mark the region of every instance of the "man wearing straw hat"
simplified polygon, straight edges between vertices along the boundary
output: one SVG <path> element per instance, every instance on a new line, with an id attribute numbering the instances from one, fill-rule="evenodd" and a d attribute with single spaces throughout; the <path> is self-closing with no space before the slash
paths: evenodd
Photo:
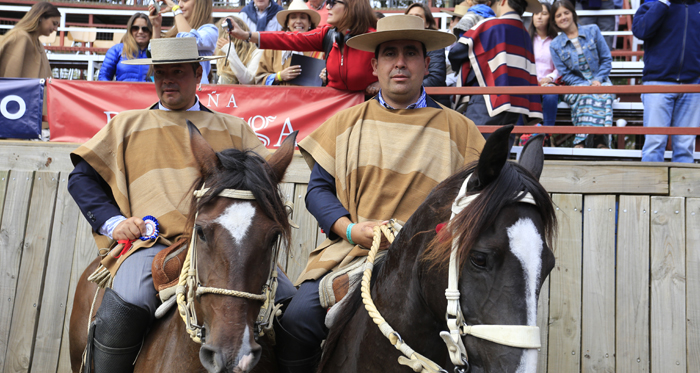
<path id="1" fill-rule="evenodd" d="M 464 33 L 457 44 L 450 50 L 449 59 L 454 70 L 460 72 L 461 76 L 457 84 L 464 86 L 497 87 L 538 85 L 532 44 L 530 36 L 521 19 L 522 15 L 526 10 L 533 13 L 541 11 L 541 5 L 538 0 L 494 0 L 490 5 L 498 17 L 484 20 Z M 533 122 L 543 120 L 540 95 L 501 95 L 474 95 L 470 97 L 466 109 L 458 108 L 459 112 L 464 112 L 467 117 L 482 125 L 504 125 L 516 123 L 521 115 L 525 115 L 526 122 Z M 457 104 L 461 103 L 458 97 Z"/>
<path id="2" fill-rule="evenodd" d="M 424 28 L 424 20 L 407 14 L 380 18 L 376 32 L 356 36 L 346 41 L 349 47 L 376 54 L 372 62 L 373 72 L 378 78 L 380 90 L 377 96 L 359 105 L 337 113 L 299 143 L 299 148 L 312 171 L 306 198 L 307 209 L 315 216 L 328 238 L 310 254 L 306 268 L 297 281 L 300 287 L 276 327 L 278 364 L 283 367 L 283 372 L 312 372 L 320 354 L 320 345 L 328 330 L 324 324 L 327 310 L 337 299 L 332 289 L 332 280 L 349 268 L 355 268 L 363 263 L 371 245 L 373 227 L 393 217 L 404 223 L 437 184 L 476 158 L 485 142 L 473 122 L 456 112 L 438 104 L 426 95 L 422 82 L 428 71 L 430 61 L 425 52 L 449 46 L 456 39 L 452 34 Z"/>
<path id="3" fill-rule="evenodd" d="M 69 176 L 69 191 L 93 229 L 98 248 L 111 248 L 91 278 L 100 278 L 102 287 L 107 287 L 102 303 L 90 328 L 95 337 L 88 340 L 96 372 L 130 372 L 147 329 L 160 302 L 152 281 L 151 266 L 154 257 L 160 250 L 177 243 L 183 237 L 189 204 L 184 200 L 198 173 L 190 145 L 187 121 L 194 123 L 215 151 L 229 148 L 250 149 L 265 157 L 268 152 L 248 125 L 239 118 L 211 111 L 200 103 L 196 95 L 196 87 L 202 76 L 200 61 L 216 59 L 223 56 L 199 56 L 195 38 L 166 38 L 151 40 L 152 58 L 125 61 L 130 64 L 152 65 L 155 72 L 155 85 L 159 101 L 147 109 L 122 112 L 116 116 L 90 140 L 70 154 L 75 168 Z"/>
<path id="4" fill-rule="evenodd" d="M 455 6 L 453 11 L 441 10 L 442 12 L 452 15 L 451 21 L 450 22 L 449 29 L 452 33 L 454 26 L 458 24 L 463 16 L 465 15 L 469 8 L 469 0 L 467 0 Z"/>

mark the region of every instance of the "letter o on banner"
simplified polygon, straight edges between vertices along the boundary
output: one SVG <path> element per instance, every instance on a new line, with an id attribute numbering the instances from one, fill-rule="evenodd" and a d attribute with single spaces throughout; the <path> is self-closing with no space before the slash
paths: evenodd
<path id="1" fill-rule="evenodd" d="M 14 95 L 9 95 L 5 97 L 0 102 L 0 114 L 6 118 L 10 120 L 15 120 L 21 118 L 25 114 L 26 110 L 26 105 L 24 100 L 20 96 Z M 17 102 L 19 106 L 19 110 L 13 114 L 7 111 L 7 107 L 10 101 Z"/>

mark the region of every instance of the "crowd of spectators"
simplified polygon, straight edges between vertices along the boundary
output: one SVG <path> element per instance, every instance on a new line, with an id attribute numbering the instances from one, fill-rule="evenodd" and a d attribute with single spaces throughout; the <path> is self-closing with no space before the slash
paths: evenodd
<path id="1" fill-rule="evenodd" d="M 212 20 L 212 2 L 208 0 L 163 0 L 160 10 L 149 4 L 149 14 L 135 13 L 128 21 L 127 32 L 119 43 L 108 50 L 99 73 L 99 80 L 152 81 L 145 66 L 123 64 L 128 60 L 148 57 L 150 40 L 162 37 L 194 37 L 201 56 L 222 55 L 227 57 L 217 61 L 214 74 L 209 61 L 203 61 L 201 83 L 240 84 L 287 85 L 302 73 L 302 65 L 290 65 L 294 54 L 325 60 L 325 67 L 319 75 L 324 85 L 338 89 L 364 92 L 367 98 L 378 94 L 377 78 L 371 64 L 374 54 L 353 49 L 344 43 L 353 36 L 375 32 L 376 21 L 385 15 L 374 11 L 366 0 L 294 0 L 287 11 L 272 0 L 249 1 L 239 13 L 216 21 Z M 601 86 L 610 85 L 612 37 L 600 32 L 614 30 L 614 16 L 578 17 L 577 10 L 619 9 L 615 0 L 557 0 L 552 4 L 535 0 L 466 0 L 445 13 L 451 14 L 449 29 L 459 39 L 452 46 L 427 53 L 431 61 L 423 81 L 424 87 L 464 86 L 509 86 L 540 85 Z M 700 40 L 696 31 L 700 25 L 700 3 L 696 0 L 652 0 L 642 4 L 634 18 L 633 34 L 645 42 L 644 84 L 700 84 Z M 433 96 L 440 104 L 456 109 L 480 125 L 526 124 L 553 125 L 557 116 L 557 106 L 561 100 L 571 107 L 571 123 L 576 126 L 612 126 L 615 95 L 609 94 L 503 95 Z M 42 2 L 35 5 L 0 42 L 0 77 L 45 77 L 51 75 L 48 60 L 38 37 L 54 32 L 61 16 L 55 6 Z M 700 94 L 644 94 L 644 126 L 700 127 Z M 648 134 L 644 146 L 643 161 L 662 161 L 669 136 Z M 673 161 L 692 162 L 696 136 L 673 136 Z M 426 29 L 438 30 L 438 24 L 430 8 L 422 2 L 416 2 L 407 7 L 404 13 L 422 18 Z M 611 148 L 610 135 L 575 135 L 574 147 Z M 162 32 L 162 15 L 172 11 L 175 25 L 166 32 Z M 527 29 L 522 18 L 524 11 L 533 13 Z M 20 55 L 27 63 L 9 63 Z M 497 65 L 490 59 L 499 55 Z"/>

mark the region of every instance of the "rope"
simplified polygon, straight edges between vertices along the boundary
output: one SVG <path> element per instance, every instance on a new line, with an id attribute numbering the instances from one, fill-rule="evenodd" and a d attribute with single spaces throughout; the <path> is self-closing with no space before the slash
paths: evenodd
<path id="1" fill-rule="evenodd" d="M 230 290 L 218 288 L 207 287 L 199 286 L 196 291 L 196 295 L 199 296 L 203 294 L 211 293 L 215 294 L 231 296 L 250 299 L 254 300 L 265 301 L 267 298 L 266 294 L 252 294 L 247 292 L 243 292 L 234 290 Z"/>
<path id="2" fill-rule="evenodd" d="M 196 234 L 194 226 L 189 247 L 179 278 L 176 290 L 176 298 L 178 306 L 178 312 L 185 323 L 187 332 L 193 341 L 200 344 L 202 343 L 201 334 L 202 327 L 197 324 L 197 318 L 193 300 L 197 296 L 204 294 L 216 294 L 249 299 L 253 300 L 273 302 L 275 294 L 273 289 L 265 289 L 262 294 L 254 294 L 246 292 L 212 287 L 200 286 L 198 277 L 196 261 Z M 245 199 L 254 200 L 255 198 L 250 191 L 230 189 L 223 189 L 218 196 L 235 199 Z M 273 259 L 273 267 L 269 281 L 267 282 L 276 281 L 276 270 L 274 267 L 276 265 L 278 249 L 277 249 Z M 194 192 L 195 197 L 199 199 L 209 191 L 209 188 L 203 188 Z M 270 284 L 269 285 L 276 289 L 276 285 Z M 195 220 L 198 218 L 196 213 Z"/>
<path id="3" fill-rule="evenodd" d="M 394 243 L 395 235 L 386 225 L 374 226 L 374 236 L 372 246 L 369 252 L 362 278 L 361 287 L 361 295 L 365 308 L 375 324 L 377 325 L 384 336 L 388 338 L 390 342 L 395 348 L 403 353 L 406 357 L 400 355 L 398 362 L 402 365 L 410 367 L 414 372 L 431 373 L 445 372 L 440 366 L 411 349 L 402 339 L 398 332 L 393 329 L 380 314 L 372 299 L 370 286 L 373 267 L 375 258 L 380 246 L 382 233 L 386 236 L 390 243 Z"/>

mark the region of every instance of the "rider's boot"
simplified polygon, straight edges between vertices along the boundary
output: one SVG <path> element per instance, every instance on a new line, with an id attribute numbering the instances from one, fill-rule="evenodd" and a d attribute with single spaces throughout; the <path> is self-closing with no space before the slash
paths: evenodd
<path id="1" fill-rule="evenodd" d="M 275 334 L 276 340 L 275 353 L 280 373 L 310 373 L 315 372 L 321 357 L 321 349 L 320 344 L 316 345 L 310 345 L 300 340 L 282 327 L 280 323 L 275 319 Z"/>
<path id="2" fill-rule="evenodd" d="M 108 288 L 105 292 L 102 303 L 90 328 L 88 339 L 88 354 L 91 354 L 95 373 L 116 373 L 133 372 L 133 367 L 141 347 L 143 338 L 150 322 L 150 315 L 147 310 L 124 301 L 116 292 Z M 87 363 L 88 367 L 90 360 L 88 355 Z"/>

